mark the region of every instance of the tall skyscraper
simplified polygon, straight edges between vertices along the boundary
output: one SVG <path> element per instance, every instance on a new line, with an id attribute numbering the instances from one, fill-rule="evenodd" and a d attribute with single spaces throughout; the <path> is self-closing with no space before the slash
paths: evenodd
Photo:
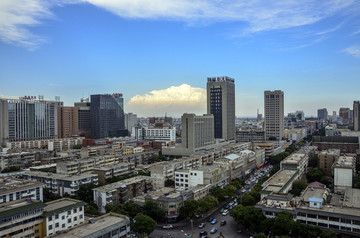
<path id="1" fill-rule="evenodd" d="M 360 116 L 359 103 L 360 105 L 359 101 L 354 101 L 353 106 L 353 117 L 354 127 L 354 131 L 359 131 L 360 129 Z"/>
<path id="2" fill-rule="evenodd" d="M 138 123 L 138 119 L 136 114 L 130 113 L 126 113 L 125 116 L 125 129 L 127 129 L 127 131 L 131 133 L 132 129 L 132 127 L 135 127 Z"/>
<path id="3" fill-rule="evenodd" d="M 324 120 L 326 121 L 328 117 L 328 112 L 326 108 L 321 108 L 323 109 L 318 109 L 318 119 L 320 120 Z"/>
<path id="4" fill-rule="evenodd" d="M 235 88 L 234 79 L 226 76 L 220 77 L 211 77 L 207 78 L 207 114 L 212 114 L 214 117 L 214 138 L 221 138 L 227 140 L 235 140 Z"/>
<path id="5" fill-rule="evenodd" d="M 43 97 L 38 97 L 41 99 L 37 101 L 35 96 L 26 96 L 19 99 L 11 99 L 7 100 L 8 106 L 8 140 L 11 141 L 37 140 L 42 139 L 52 139 L 58 137 L 58 107 L 62 106 L 64 102 L 58 101 L 49 101 L 43 100 Z"/>
<path id="6" fill-rule="evenodd" d="M 9 128 L 8 107 L 8 103 L 6 99 L 0 99 L 0 147 L 8 139 L 9 135 Z"/>
<path id="7" fill-rule="evenodd" d="M 66 106 L 62 107 L 58 107 L 58 137 L 61 138 L 68 138 L 75 135 L 79 135 L 79 130 L 78 117 L 79 107 L 73 107 Z"/>
<path id="8" fill-rule="evenodd" d="M 284 92 L 280 90 L 273 91 L 264 91 L 264 101 L 265 123 L 265 138 L 268 140 L 281 140 L 284 136 Z"/>
<path id="9" fill-rule="evenodd" d="M 344 124 L 348 124 L 349 123 L 350 115 L 350 108 L 340 108 L 339 111 L 339 116 L 342 117 L 343 120 L 342 120 Z"/>
<path id="10" fill-rule="evenodd" d="M 75 101 L 74 106 L 79 108 L 78 113 L 78 119 L 79 135 L 81 136 L 85 136 L 86 138 L 90 138 L 91 136 L 91 117 L 90 113 L 91 107 L 90 108 L 91 103 L 89 102 L 89 98 L 82 98 L 81 97 L 80 102 L 76 102 Z"/>
<path id="11" fill-rule="evenodd" d="M 111 137 L 115 137 L 127 135 L 127 131 L 124 128 L 124 101 L 121 93 L 115 93 L 113 95 L 105 94 L 91 95 L 91 128 L 92 138 L 96 139 L 101 138 Z"/>

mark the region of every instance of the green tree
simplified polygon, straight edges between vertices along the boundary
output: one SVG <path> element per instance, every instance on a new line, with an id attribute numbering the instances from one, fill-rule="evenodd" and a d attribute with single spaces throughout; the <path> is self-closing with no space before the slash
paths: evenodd
<path id="1" fill-rule="evenodd" d="M 255 198 L 248 193 L 244 195 L 242 199 L 242 205 L 245 206 L 254 206 L 257 202 Z"/>
<path id="2" fill-rule="evenodd" d="M 200 200 L 199 203 L 199 213 L 203 213 L 202 214 L 207 212 L 208 211 L 212 208 L 211 205 L 212 204 L 210 204 L 205 200 Z"/>
<path id="3" fill-rule="evenodd" d="M 212 208 L 217 206 L 219 203 L 218 199 L 215 197 L 210 195 L 208 196 L 204 199 L 207 203 L 208 203 L 211 208 L 212 206 Z"/>
<path id="4" fill-rule="evenodd" d="M 231 211 L 231 214 L 236 222 L 242 226 L 248 228 L 256 230 L 260 230 L 260 228 L 259 224 L 260 224 L 266 219 L 264 215 L 259 210 L 252 206 L 247 206 L 237 205 L 239 206 L 235 206 Z"/>
<path id="5" fill-rule="evenodd" d="M 80 185 L 79 190 L 77 192 L 78 199 L 84 201 L 89 204 L 94 202 L 93 194 L 93 189 L 99 186 L 93 183 L 87 183 L 89 184 L 84 184 Z"/>
<path id="6" fill-rule="evenodd" d="M 143 235 L 148 235 L 152 233 L 155 229 L 156 224 L 155 220 L 148 216 L 140 214 L 139 214 L 134 217 L 134 223 L 132 223 L 131 229 L 134 231 Z"/>
<path id="7" fill-rule="evenodd" d="M 302 191 L 307 187 L 307 182 L 303 180 L 297 180 L 296 182 L 295 180 L 292 186 L 292 190 L 289 192 L 291 193 L 295 196 L 300 196 Z"/>
<path id="8" fill-rule="evenodd" d="M 272 230 L 273 234 L 278 235 L 288 235 L 292 229 L 295 222 L 293 221 L 293 217 L 291 213 L 287 212 L 281 212 L 277 214 L 272 225 Z"/>
<path id="9" fill-rule="evenodd" d="M 180 208 L 180 213 L 182 217 L 188 217 L 192 219 L 195 218 L 195 217 L 198 212 L 199 206 L 199 202 L 195 200 L 187 200 L 189 201 L 185 201 L 184 206 Z"/>
<path id="10" fill-rule="evenodd" d="M 44 188 L 43 191 L 43 196 L 44 202 L 49 202 L 54 200 L 59 199 L 62 197 L 56 194 L 51 193 L 49 189 L 48 188 Z"/>
<path id="11" fill-rule="evenodd" d="M 163 221 L 165 218 L 165 213 L 161 208 L 157 207 L 157 206 L 153 201 L 149 200 L 147 201 L 146 201 L 142 209 L 143 209 L 144 213 L 149 216 L 153 218 L 157 221 Z"/>
<path id="12" fill-rule="evenodd" d="M 82 147 L 82 145 L 80 144 L 76 144 L 78 145 L 74 145 L 73 148 L 74 149 L 81 149 Z"/>
<path id="13" fill-rule="evenodd" d="M 142 209 L 140 205 L 137 204 L 133 201 L 129 201 L 127 202 L 123 205 L 123 209 L 127 212 L 128 216 L 130 216 L 130 218 L 134 218 L 138 213 L 141 213 Z"/>
<path id="14" fill-rule="evenodd" d="M 324 174 L 323 170 L 322 170 L 318 168 L 311 168 L 306 175 L 309 182 L 320 181 L 321 179 L 324 175 Z"/>
<path id="15" fill-rule="evenodd" d="M 317 155 L 315 155 L 310 159 L 309 160 L 308 167 L 316 168 L 318 167 L 319 159 Z"/>
<path id="16" fill-rule="evenodd" d="M 354 187 L 360 189 L 360 176 L 357 176 L 355 179 L 354 183 Z"/>
<path id="17" fill-rule="evenodd" d="M 245 186 L 245 183 L 243 179 L 238 178 L 230 182 L 230 185 L 232 185 L 236 187 L 238 189 L 243 188 L 241 187 Z"/>
<path id="18" fill-rule="evenodd" d="M 234 196 L 234 193 L 235 195 L 237 189 L 236 188 L 235 186 L 229 184 L 229 185 L 225 187 L 224 191 L 226 195 L 227 196 L 232 197 L 230 196 Z"/>
<path id="19" fill-rule="evenodd" d="M 226 194 L 225 190 L 219 187 L 215 187 L 210 190 L 210 194 L 215 197 L 219 200 L 221 201 L 225 199 Z"/>
<path id="20" fill-rule="evenodd" d="M 255 235 L 252 237 L 257 238 L 268 238 L 268 236 L 266 236 L 266 235 L 262 233 L 259 233 Z"/>
<path id="21" fill-rule="evenodd" d="M 90 206 L 86 206 L 84 210 L 84 213 L 90 215 L 94 215 L 98 216 L 101 215 L 100 212 L 99 213 L 97 209 L 95 206 L 91 205 L 88 205 Z"/>
<path id="22" fill-rule="evenodd" d="M 166 181 L 165 179 L 165 187 L 174 187 L 175 185 L 175 181 L 171 179 L 167 179 Z"/>

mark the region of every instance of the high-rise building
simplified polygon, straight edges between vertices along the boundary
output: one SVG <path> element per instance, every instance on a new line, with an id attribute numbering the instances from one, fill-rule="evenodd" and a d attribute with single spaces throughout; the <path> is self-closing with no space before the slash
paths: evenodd
<path id="1" fill-rule="evenodd" d="M 264 100 L 265 122 L 265 138 L 268 140 L 281 140 L 284 136 L 284 92 L 280 90 L 273 91 L 264 91 Z"/>
<path id="2" fill-rule="evenodd" d="M 342 117 L 342 120 L 344 124 L 348 124 L 349 123 L 350 115 L 350 108 L 340 108 L 339 111 L 339 116 Z"/>
<path id="3" fill-rule="evenodd" d="M 135 127 L 138 123 L 138 119 L 136 114 L 130 113 L 126 113 L 125 116 L 125 129 L 127 129 L 129 133 L 130 132 L 132 131 L 132 127 Z"/>
<path id="4" fill-rule="evenodd" d="M 328 116 L 328 112 L 326 108 L 321 108 L 323 109 L 318 109 L 318 119 L 321 120 L 327 120 Z"/>
<path id="5" fill-rule="evenodd" d="M 127 133 L 124 129 L 124 100 L 121 93 L 115 93 L 113 95 L 105 94 L 91 95 L 91 128 L 92 138 L 96 139 L 101 138 L 111 137 L 115 137 L 127 135 Z"/>
<path id="6" fill-rule="evenodd" d="M 335 122 L 337 121 L 337 118 L 336 111 L 333 111 L 332 121 Z"/>
<path id="7" fill-rule="evenodd" d="M 74 106 L 79 108 L 78 111 L 78 123 L 79 135 L 88 138 L 92 137 L 91 136 L 91 122 L 90 107 L 91 103 L 89 102 L 89 98 L 82 98 L 81 97 L 80 102 L 76 102 L 75 101 Z"/>
<path id="8" fill-rule="evenodd" d="M 78 117 L 79 107 L 74 107 L 64 106 L 58 108 L 58 137 L 61 138 L 68 138 L 73 136 L 77 136 L 79 134 Z"/>
<path id="9" fill-rule="evenodd" d="M 214 144 L 214 116 L 210 114 L 205 115 L 201 116 L 197 116 L 193 114 L 184 113 L 181 119 L 182 123 L 182 131 L 181 135 L 183 148 L 191 150 L 202 147 L 207 146 Z"/>
<path id="10" fill-rule="evenodd" d="M 354 127 L 354 131 L 359 131 L 360 129 L 360 116 L 359 103 L 360 105 L 359 101 L 354 101 L 353 106 L 353 117 Z"/>
<path id="11" fill-rule="evenodd" d="M 235 88 L 234 79 L 226 76 L 220 77 L 211 77 L 207 78 L 207 114 L 212 114 L 214 117 L 214 138 L 221 138 L 227 140 L 235 140 Z"/>
<path id="12" fill-rule="evenodd" d="M 8 140 L 13 141 L 36 140 L 58 138 L 58 107 L 62 106 L 64 102 L 58 101 L 44 101 L 42 96 L 40 100 L 36 100 L 36 97 L 26 96 L 18 99 L 11 99 L 7 100 L 8 114 Z"/>
<path id="13" fill-rule="evenodd" d="M 8 104 L 7 100 L 3 99 L 0 99 L 0 148 L 4 142 L 8 139 L 9 135 L 9 127 L 8 108 Z"/>

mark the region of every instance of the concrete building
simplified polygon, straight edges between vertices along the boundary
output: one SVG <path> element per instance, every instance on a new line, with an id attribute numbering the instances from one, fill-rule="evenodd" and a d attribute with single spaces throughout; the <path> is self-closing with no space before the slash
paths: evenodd
<path id="1" fill-rule="evenodd" d="M 358 101 L 354 101 L 353 106 L 353 117 L 354 127 L 354 131 L 359 131 L 360 129 L 360 110 L 359 106 L 360 102 Z"/>
<path id="2" fill-rule="evenodd" d="M 12 166 L 16 166 L 20 168 L 27 168 L 31 166 L 32 166 L 35 161 L 36 155 L 36 153 L 32 152 L 22 152 L 20 153 L 0 153 L 0 169 L 1 171 L 6 168 Z"/>
<path id="3" fill-rule="evenodd" d="M 43 149 L 45 148 L 50 151 L 58 151 L 69 150 L 73 149 L 74 144 L 75 145 L 81 145 L 84 139 L 84 137 L 79 137 L 75 138 L 69 138 L 51 139 L 35 140 L 23 141 L 19 141 L 7 142 L 6 144 L 6 148 L 11 149 Z"/>
<path id="4" fill-rule="evenodd" d="M 350 108 L 340 108 L 339 111 L 339 115 L 342 119 L 343 124 L 347 124 L 350 123 Z"/>
<path id="5" fill-rule="evenodd" d="M 70 195 L 74 195 L 79 190 L 79 186 L 83 184 L 89 184 L 91 183 L 98 184 L 98 178 L 96 174 L 90 174 L 72 175 L 58 174 L 42 172 L 37 172 L 39 171 L 34 172 L 30 171 L 30 172 L 24 174 L 23 177 L 24 179 L 32 181 L 37 181 L 41 182 L 45 184 L 45 188 L 49 189 L 50 192 L 62 196 L 66 193 Z"/>
<path id="6" fill-rule="evenodd" d="M 299 175 L 298 175 L 300 178 L 305 175 L 307 169 L 309 157 L 308 158 L 308 154 L 297 153 L 293 153 L 280 162 L 280 169 L 294 170 L 298 170 L 299 171 Z"/>
<path id="7" fill-rule="evenodd" d="M 257 142 L 253 143 L 254 148 L 255 147 L 258 147 L 265 150 L 265 159 L 269 159 L 272 154 L 273 154 L 274 150 L 274 142 L 266 141 L 268 142 Z"/>
<path id="8" fill-rule="evenodd" d="M 25 97 L 18 99 L 9 99 L 8 102 L 8 126 L 9 132 L 8 130 L 9 141 L 22 141 L 27 140 L 50 139 L 58 137 L 58 107 L 62 106 L 64 102 L 56 101 L 46 101 L 42 99 L 38 100 L 34 97 L 25 96 Z"/>
<path id="9" fill-rule="evenodd" d="M 336 129 L 337 131 L 337 125 L 335 124 L 330 124 L 332 125 L 327 125 L 325 128 L 325 136 L 336 136 L 337 134 Z"/>
<path id="10" fill-rule="evenodd" d="M 214 144 L 214 116 L 210 114 L 210 115 L 197 116 L 194 114 L 190 114 L 184 113 L 181 119 L 182 123 L 182 131 L 181 135 L 182 139 L 182 146 L 186 149 L 193 151 L 197 148 L 208 146 Z"/>
<path id="11" fill-rule="evenodd" d="M 325 175 L 331 177 L 333 174 L 332 167 L 333 163 L 337 160 L 340 155 L 340 150 L 338 149 L 330 149 L 322 151 L 318 154 L 319 162 L 319 168 L 321 168 L 325 173 Z"/>
<path id="12" fill-rule="evenodd" d="M 63 198 L 46 203 L 46 207 L 44 208 L 43 219 L 43 225 L 42 223 L 43 231 L 43 237 L 48 236 L 59 233 L 81 224 L 84 223 L 85 218 L 84 211 L 84 207 L 86 203 L 78 200 L 67 198 Z"/>
<path id="13" fill-rule="evenodd" d="M 29 181 L 21 179 L 5 177 L 0 179 L 0 204 L 22 199 L 27 198 L 33 199 L 36 200 L 43 201 L 43 189 L 45 186 L 45 184 L 40 182 L 34 181 Z"/>
<path id="14" fill-rule="evenodd" d="M 173 127 L 168 124 L 158 123 L 156 124 L 160 124 L 160 126 L 152 127 L 132 127 L 131 132 L 132 130 L 132 137 L 135 137 L 136 140 L 150 140 L 171 141 L 176 141 L 176 127 Z"/>
<path id="15" fill-rule="evenodd" d="M 61 138 L 68 138 L 70 137 L 79 135 L 79 114 L 79 108 L 77 107 L 61 106 L 63 107 L 58 107 L 58 137 Z"/>
<path id="16" fill-rule="evenodd" d="M 111 177 L 115 177 L 132 174 L 135 170 L 135 164 L 131 163 L 119 163 L 111 166 L 108 166 L 96 168 L 93 169 L 92 173 L 98 175 L 98 179 L 99 183 L 106 183 L 106 179 L 113 178 Z"/>
<path id="17" fill-rule="evenodd" d="M 132 130 L 133 127 L 137 126 L 138 122 L 137 114 L 129 113 L 125 113 L 125 129 L 128 130 L 129 135 L 130 134 Z"/>
<path id="18" fill-rule="evenodd" d="M 265 132 L 261 130 L 239 130 L 241 131 L 236 131 L 236 142 L 258 142 L 265 141 Z"/>
<path id="19" fill-rule="evenodd" d="M 293 129 L 284 129 L 284 138 L 288 140 L 289 141 L 294 142 L 298 142 L 302 140 L 307 136 L 307 132 L 306 128 L 295 128 Z"/>
<path id="20" fill-rule="evenodd" d="M 89 101 L 89 97 L 85 99 L 81 98 L 80 102 L 75 102 L 73 106 L 78 107 L 78 123 L 79 135 L 84 137 L 89 138 L 91 137 L 91 118 L 90 114 L 91 104 Z"/>
<path id="21" fill-rule="evenodd" d="M 44 236 L 42 233 L 42 225 L 43 219 L 42 217 L 43 211 L 46 206 L 43 202 L 35 200 L 29 199 L 23 199 L 0 204 L 0 233 L 1 237 L 7 238 L 14 237 L 31 237 L 40 238 Z"/>
<path id="22" fill-rule="evenodd" d="M 226 76 L 221 77 L 211 77 L 207 78 L 207 114 L 212 114 L 214 117 L 214 135 L 215 139 L 221 138 L 225 140 L 235 140 L 235 88 L 234 79 Z"/>
<path id="23" fill-rule="evenodd" d="M 107 237 L 116 238 L 130 238 L 130 220 L 127 216 L 115 213 L 109 213 L 98 217 L 92 218 L 87 222 L 81 224 L 77 226 L 73 227 L 69 230 L 63 231 L 58 234 L 55 234 L 49 237 L 63 238 L 67 238 L 71 237 L 76 238 L 97 238 L 101 237 L 103 238 Z"/>
<path id="24" fill-rule="evenodd" d="M 119 158 L 112 155 L 105 155 L 103 156 L 99 156 L 92 158 L 69 161 L 58 162 L 56 166 L 56 173 L 60 174 L 75 175 L 73 174 L 91 173 L 96 168 L 104 167 L 105 166 L 112 166 L 118 163 L 120 159 Z"/>
<path id="25" fill-rule="evenodd" d="M 282 140 L 284 136 L 284 92 L 280 90 L 273 91 L 264 91 L 264 101 L 265 123 L 265 137 L 268 141 L 270 139 L 273 140 Z"/>
<path id="26" fill-rule="evenodd" d="M 9 138 L 9 125 L 8 104 L 7 100 L 3 99 L 0 98 L 0 147 L 4 145 L 4 144 Z"/>
<path id="27" fill-rule="evenodd" d="M 332 166 L 333 173 L 334 177 L 334 190 L 336 193 L 339 192 L 343 193 L 346 188 L 351 188 L 353 184 L 353 178 L 355 174 L 356 170 L 355 171 L 356 161 L 355 157 L 349 156 L 339 156 Z"/>
<path id="28" fill-rule="evenodd" d="M 92 138 L 97 139 L 109 137 L 117 137 L 127 135 L 127 133 L 124 129 L 124 100 L 121 93 L 115 93 L 113 95 L 105 94 L 91 95 L 91 128 Z"/>
<path id="29" fill-rule="evenodd" d="M 313 145 L 318 147 L 318 150 L 336 149 L 340 149 L 341 154 L 342 153 L 356 153 L 359 149 L 359 137 L 355 137 L 333 136 L 313 136 L 312 139 L 313 139 L 312 144 Z"/>
<path id="30" fill-rule="evenodd" d="M 94 203 L 98 205 L 99 212 L 104 213 L 106 212 L 105 207 L 108 204 L 112 204 L 117 205 L 125 203 L 132 198 L 148 192 L 153 189 L 151 177 L 147 176 L 135 176 L 137 177 L 130 178 L 93 189 L 94 197 Z"/>
<path id="31" fill-rule="evenodd" d="M 328 112 L 326 108 L 321 108 L 323 109 L 318 109 L 318 113 L 316 114 L 319 116 L 317 116 L 319 120 L 324 120 L 325 122 L 328 118 Z"/>

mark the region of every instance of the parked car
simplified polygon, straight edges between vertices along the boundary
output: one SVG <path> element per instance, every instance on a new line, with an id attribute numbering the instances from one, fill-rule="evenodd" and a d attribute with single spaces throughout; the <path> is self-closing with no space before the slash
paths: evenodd
<path id="1" fill-rule="evenodd" d="M 228 215 L 230 213 L 228 212 L 230 211 L 226 210 L 221 214 L 224 216 Z"/>
<path id="2" fill-rule="evenodd" d="M 220 222 L 221 227 L 222 226 L 226 225 L 226 221 L 224 220 Z"/>
<path id="3" fill-rule="evenodd" d="M 219 213 L 223 213 L 225 209 L 223 208 L 221 209 L 220 209 Z"/>
<path id="4" fill-rule="evenodd" d="M 164 229 L 173 229 L 173 226 L 171 224 L 167 224 L 162 227 Z"/>
<path id="5" fill-rule="evenodd" d="M 202 231 L 201 233 L 200 231 L 200 237 L 202 237 L 207 236 L 207 232 L 206 231 Z"/>
<path id="6" fill-rule="evenodd" d="M 211 224 L 216 224 L 218 222 L 217 219 L 213 219 L 211 222 Z"/>
<path id="7" fill-rule="evenodd" d="M 198 228 L 202 228 L 205 227 L 205 223 L 200 223 L 198 227 Z"/>
<path id="8" fill-rule="evenodd" d="M 215 227 L 211 229 L 210 232 L 212 234 L 216 233 L 218 229 Z"/>
<path id="9" fill-rule="evenodd" d="M 210 222 L 215 218 L 210 218 L 209 217 L 208 222 Z"/>

